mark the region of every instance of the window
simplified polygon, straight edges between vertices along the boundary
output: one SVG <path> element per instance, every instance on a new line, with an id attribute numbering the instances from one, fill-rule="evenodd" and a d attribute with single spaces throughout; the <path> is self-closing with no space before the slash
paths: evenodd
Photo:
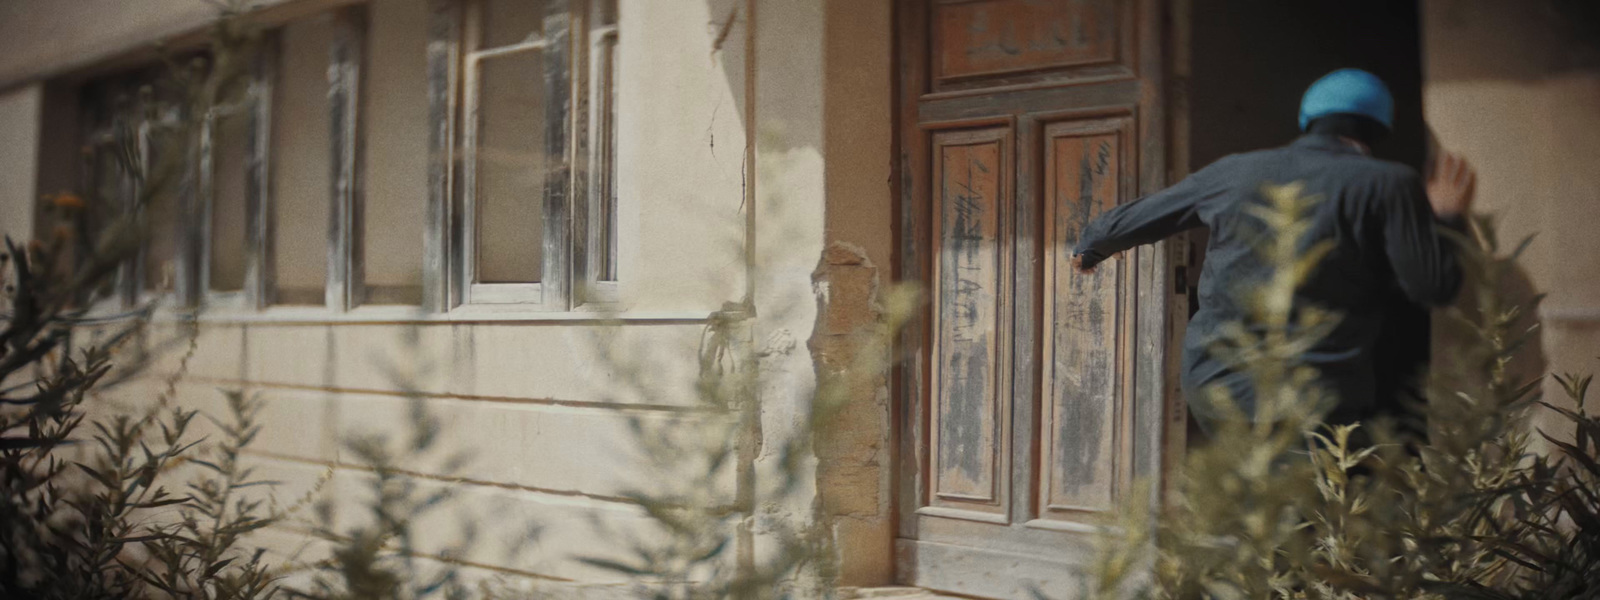
<path id="1" fill-rule="evenodd" d="M 248 160 L 254 104 L 253 95 L 236 103 L 217 107 L 205 125 L 202 135 L 203 143 L 202 156 L 209 156 L 203 167 L 200 188 L 205 196 L 202 206 L 204 221 L 209 224 L 208 235 L 202 236 L 208 243 L 203 263 L 205 287 L 210 293 L 209 299 L 214 302 L 241 303 L 247 279 L 249 244 L 248 190 L 250 177 Z"/>
<path id="2" fill-rule="evenodd" d="M 114 290 L 106 290 L 125 306 L 162 298 L 175 290 L 179 252 L 181 202 L 186 202 L 179 186 L 165 186 L 162 196 L 142 196 L 138 181 L 181 176 L 186 160 L 161 155 L 161 151 L 185 147 L 183 140 L 174 139 L 182 102 L 171 81 L 157 70 L 141 70 L 99 80 L 85 87 L 82 102 L 87 133 L 84 145 L 86 166 L 83 173 L 84 186 L 95 200 L 88 224 L 93 230 L 124 222 L 142 223 L 145 235 L 139 250 L 119 268 Z"/>
<path id="3" fill-rule="evenodd" d="M 559 244 L 566 214 L 566 109 L 565 22 L 560 13 L 547 20 L 545 2 L 522 0 L 484 0 L 467 5 L 465 73 L 465 184 L 463 234 L 469 254 L 463 258 L 466 286 L 463 296 L 465 304 L 523 304 L 559 308 L 564 271 L 561 251 L 546 252 L 546 241 Z"/>
<path id="4" fill-rule="evenodd" d="M 179 304 L 263 308 L 273 304 L 323 306 L 343 311 L 360 303 L 361 170 L 354 166 L 361 148 L 356 124 L 366 9 L 358 6 L 295 21 L 268 33 L 253 57 L 247 56 L 241 93 L 227 93 L 190 129 L 182 128 L 185 88 L 172 84 L 169 69 L 156 67 L 83 85 L 84 122 L 89 123 L 86 186 L 124 213 L 149 222 L 149 234 L 119 280 L 119 295 L 125 303 L 142 302 L 175 290 Z M 173 198 L 140 199 L 134 175 L 170 179 Z M 133 156 L 136 173 L 124 172 L 117 155 Z M 160 156 L 162 152 L 182 152 L 181 156 Z M 420 238 L 420 221 L 411 242 Z M 115 214 L 98 219 L 108 224 Z"/>
<path id="5" fill-rule="evenodd" d="M 472 0 L 462 6 L 463 123 L 460 249 L 457 299 L 465 305 L 517 305 L 544 310 L 566 310 L 583 303 L 616 301 L 614 84 L 616 79 L 617 11 L 615 0 L 580 2 L 512 0 Z"/>
<path id="6" fill-rule="evenodd" d="M 425 253 L 422 242 L 428 206 L 429 123 L 428 50 L 429 2 L 417 0 L 377 0 L 371 4 L 366 71 L 361 105 L 364 143 L 365 203 L 364 269 L 365 305 L 419 305 L 423 298 Z"/>
<path id="7" fill-rule="evenodd" d="M 338 305 L 338 301 L 329 302 L 330 266 L 339 259 L 330 248 L 331 219 L 337 198 L 332 197 L 333 142 L 329 116 L 333 102 L 330 92 L 330 49 L 334 43 L 336 25 L 331 14 L 288 24 L 281 32 L 271 134 L 271 201 L 274 223 L 274 287 L 271 303 L 286 305 Z"/>
<path id="8" fill-rule="evenodd" d="M 210 108 L 189 141 L 162 138 L 178 124 L 182 103 L 155 91 L 156 67 L 83 84 L 84 183 L 116 213 L 96 216 L 103 224 L 128 214 L 152 223 L 151 234 L 117 281 L 117 295 L 131 305 L 175 291 L 181 304 L 256 310 L 277 306 L 322 307 L 339 312 L 365 305 L 422 305 L 446 311 L 462 305 L 501 305 L 523 310 L 560 310 L 617 300 L 618 264 L 615 168 L 618 11 L 616 0 L 373 0 L 276 25 L 248 59 L 247 91 Z M 165 162 L 176 164 L 181 190 L 168 202 L 140 202 L 134 176 Z M 133 156 L 139 173 L 123 172 L 121 155 Z M 184 155 L 164 161 L 154 154 L 179 148 Z"/>
<path id="9" fill-rule="evenodd" d="M 236 90 L 226 94 L 211 108 L 199 131 L 198 176 L 199 214 L 193 241 L 200 249 L 198 281 L 205 292 L 200 300 L 207 307 L 258 308 L 267 302 L 272 291 L 267 285 L 272 243 L 265 236 L 272 218 L 266 201 L 272 185 L 267 159 L 271 141 L 271 116 L 274 109 L 274 69 L 277 63 L 277 39 L 268 37 L 252 56 L 244 56 L 233 77 Z"/>

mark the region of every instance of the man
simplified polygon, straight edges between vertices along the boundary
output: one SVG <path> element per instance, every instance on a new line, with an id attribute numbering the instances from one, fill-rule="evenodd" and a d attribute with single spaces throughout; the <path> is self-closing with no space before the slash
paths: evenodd
<path id="1" fill-rule="evenodd" d="M 1361 420 L 1393 404 L 1394 389 L 1380 389 L 1373 353 L 1385 321 L 1397 314 L 1389 308 L 1395 286 L 1412 302 L 1433 307 L 1451 302 L 1463 280 L 1450 242 L 1439 227 L 1461 230 L 1473 197 L 1474 173 L 1455 155 L 1438 159 L 1427 187 L 1417 172 L 1407 166 L 1370 157 L 1370 147 L 1393 128 L 1393 100 L 1386 86 L 1374 75 L 1352 68 L 1330 73 L 1310 86 L 1301 102 L 1300 125 L 1305 134 L 1286 147 L 1227 156 L 1165 190 L 1106 212 L 1086 227 L 1075 251 L 1074 266 L 1091 273 L 1097 264 L 1136 245 L 1151 243 L 1202 224 L 1211 230 L 1199 288 L 1199 309 L 1189 325 L 1183 356 L 1182 382 L 1189 399 L 1204 398 L 1198 392 L 1212 385 L 1226 386 L 1247 416 L 1254 414 L 1254 396 L 1248 376 L 1213 357 L 1210 351 L 1226 323 L 1246 321 L 1239 287 L 1264 280 L 1272 266 L 1263 263 L 1253 246 L 1262 225 L 1243 208 L 1261 201 L 1262 185 L 1304 182 L 1304 194 L 1323 198 L 1309 213 L 1310 229 L 1301 241 L 1306 246 L 1329 239 L 1335 245 L 1296 294 L 1294 307 L 1314 306 L 1335 311 L 1343 317 L 1336 327 L 1302 357 L 1321 372 L 1321 385 L 1339 399 L 1325 420 L 1333 424 Z M 1198 400 L 1191 409 L 1206 430 L 1221 414 Z"/>

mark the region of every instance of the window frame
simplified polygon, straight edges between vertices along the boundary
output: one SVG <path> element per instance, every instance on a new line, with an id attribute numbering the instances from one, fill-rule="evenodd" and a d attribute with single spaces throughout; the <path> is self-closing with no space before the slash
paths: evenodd
<path id="1" fill-rule="evenodd" d="M 253 60 L 246 91 L 235 106 L 214 106 L 200 129 L 197 182 L 199 212 L 192 227 L 198 230 L 199 257 L 195 279 L 201 291 L 202 304 L 209 309 L 240 310 L 264 308 L 264 286 L 256 283 L 262 272 L 260 263 L 264 254 L 260 249 L 261 237 L 256 233 L 261 223 L 271 218 L 258 213 L 264 190 L 259 189 L 257 160 L 265 156 L 255 147 L 265 123 L 270 127 L 271 81 L 263 75 L 275 59 L 266 49 L 274 46 L 275 36 L 264 37 L 262 49 Z M 211 283 L 212 262 L 217 231 L 214 227 L 214 215 L 218 201 L 217 185 L 216 138 L 217 121 L 226 118 L 246 118 L 247 145 L 245 149 L 245 197 L 240 199 L 244 204 L 245 225 L 245 274 L 242 289 L 223 291 L 214 290 Z"/>
<path id="2" fill-rule="evenodd" d="M 182 118 L 178 107 L 165 107 L 159 99 L 152 99 L 153 104 L 146 104 L 143 89 L 161 86 L 161 74 L 144 69 L 134 69 L 85 84 L 79 91 L 82 104 L 79 117 L 88 127 L 82 138 L 86 152 L 80 180 L 91 195 L 98 196 L 103 190 L 102 174 L 98 171 L 101 153 L 126 151 L 118 146 L 129 143 L 142 179 L 151 176 L 151 135 L 158 127 L 172 127 Z M 186 222 L 193 206 L 192 191 L 179 187 L 167 200 L 179 203 L 173 210 L 172 234 L 177 236 L 173 250 L 173 277 L 168 288 L 152 290 L 147 285 L 150 243 L 144 242 L 118 265 L 110 297 L 101 300 L 125 309 L 172 300 L 189 307 L 194 281 L 184 270 L 192 253 L 186 243 L 190 238 Z M 118 159 L 114 198 L 99 198 L 117 203 L 121 215 L 127 216 L 141 210 L 135 175 L 127 171 L 127 165 Z M 184 169 L 193 169 L 192 161 L 185 160 Z M 184 153 L 194 153 L 194 148 L 185 146 Z M 160 231 L 152 229 L 152 236 Z M 132 139 L 121 139 L 130 134 Z"/>
<path id="3" fill-rule="evenodd" d="M 609 306 L 620 302 L 620 242 L 617 224 L 619 203 L 617 191 L 617 146 L 618 134 L 616 102 L 620 68 L 617 52 L 621 42 L 619 4 L 616 0 L 587 0 L 580 29 L 584 37 L 578 64 L 582 65 L 582 88 L 586 93 L 575 103 L 586 126 L 577 138 L 583 163 L 578 181 L 583 187 L 575 196 L 582 206 L 574 211 L 578 218 L 577 230 L 585 236 L 577 244 L 582 285 L 578 300 L 581 304 Z M 602 11 L 608 2 L 612 11 L 610 22 L 606 22 Z"/>
<path id="4" fill-rule="evenodd" d="M 330 18 L 333 34 L 327 52 L 327 125 L 330 129 L 327 165 L 332 174 L 328 191 L 329 217 L 326 233 L 326 265 L 322 305 L 278 305 L 277 282 L 277 204 L 274 186 L 274 119 L 280 107 L 284 28 L 293 22 L 278 23 L 263 35 L 251 64 L 246 95 L 237 108 L 248 112 L 248 136 L 245 160 L 246 266 L 244 289 L 239 292 L 217 292 L 210 288 L 210 264 L 215 231 L 211 231 L 211 218 L 216 198 L 211 116 L 202 130 L 199 187 L 202 193 L 200 222 L 192 226 L 203 233 L 197 241 L 201 256 L 195 267 L 207 307 L 227 310 L 347 313 L 360 307 L 365 299 L 363 263 L 364 235 L 364 138 L 361 106 L 369 4 L 363 3 L 314 14 L 306 19 Z"/>
<path id="5" fill-rule="evenodd" d="M 460 250 L 453 262 L 460 266 L 460 305 L 516 305 L 527 310 L 560 311 L 568 309 L 567 281 L 570 276 L 569 256 L 565 248 L 570 217 L 569 196 L 571 165 L 568 150 L 571 127 L 568 107 L 572 91 L 569 61 L 570 8 L 565 0 L 546 0 L 540 36 L 498 47 L 485 47 L 483 24 L 488 0 L 468 0 L 463 3 L 461 68 L 463 75 L 461 114 L 464 132 L 460 148 L 462 168 Z M 478 281 L 479 232 L 478 221 L 478 172 L 482 71 L 484 60 L 537 51 L 543 63 L 544 93 L 544 137 L 542 143 L 546 164 L 544 185 L 536 201 L 541 203 L 542 216 L 540 281 L 535 283 L 483 283 Z"/>
<path id="6" fill-rule="evenodd" d="M 363 145 L 360 112 L 362 67 L 365 56 L 367 4 L 356 4 L 307 17 L 332 19 L 334 35 L 327 54 L 330 141 L 329 160 L 333 175 L 328 193 L 330 216 L 327 233 L 327 270 L 323 304 L 307 306 L 276 305 L 276 204 L 272 187 L 273 119 L 278 103 L 283 23 L 265 32 L 252 60 L 245 95 L 233 106 L 215 106 L 202 118 L 193 137 L 184 144 L 183 179 L 194 184 L 180 186 L 173 197 L 179 204 L 170 234 L 177 236 L 172 292 L 153 295 L 143 288 L 149 244 L 145 242 L 119 269 L 114 289 L 115 300 L 126 308 L 173 298 L 178 309 L 200 308 L 255 312 L 287 308 L 297 313 L 310 309 L 343 313 L 360 306 L 364 289 L 362 279 Z M 222 113 L 248 112 L 245 165 L 246 273 L 243 290 L 219 292 L 210 288 L 210 275 L 214 236 L 211 220 L 217 199 L 215 168 L 215 122 Z M 132 111 L 116 106 L 121 97 L 147 84 L 137 72 L 82 83 L 85 105 L 80 117 L 92 127 L 82 139 L 91 148 L 82 181 L 98 189 L 100 175 L 92 172 L 100 147 L 117 144 L 117 128 L 124 127 Z M 149 171 L 149 132 L 159 124 L 141 118 L 133 130 L 141 167 Z M 130 175 L 120 175 L 115 199 L 124 211 L 134 209 L 138 190 L 132 190 Z M 104 112 L 105 123 L 97 122 L 96 110 Z M 182 115 L 170 115 L 161 122 L 171 123 Z"/>
<path id="7" fill-rule="evenodd" d="M 426 219 L 423 224 L 422 309 L 428 313 L 497 314 L 620 311 L 620 237 L 605 216 L 617 213 L 615 140 L 605 136 L 616 129 L 616 63 L 620 15 L 600 26 L 602 0 L 545 0 L 541 37 L 492 48 L 479 48 L 486 0 L 424 0 L 428 3 L 427 74 L 429 113 L 429 164 Z M 301 306 L 276 304 L 276 212 L 273 126 L 282 93 L 283 28 L 291 23 L 276 21 L 264 33 L 249 67 L 245 95 L 229 107 L 214 107 L 185 149 L 184 177 L 194 183 L 173 197 L 181 204 L 171 226 L 176 242 L 172 291 L 155 298 L 144 290 L 147 243 L 119 269 L 112 296 L 124 307 L 171 298 L 178 309 L 206 308 L 232 313 L 335 314 L 366 308 L 363 250 L 365 199 L 363 96 L 371 2 L 360 2 L 304 16 L 333 19 L 334 34 L 328 57 L 329 167 L 333 175 L 328 195 L 327 272 L 323 303 Z M 476 283 L 476 169 L 482 60 L 532 50 L 540 51 L 546 98 L 542 146 L 549 162 L 542 190 L 529 201 L 540 201 L 543 214 L 542 274 L 538 283 Z M 211 273 L 215 239 L 212 220 L 218 202 L 215 124 L 224 112 L 248 120 L 245 156 L 245 278 L 242 290 L 212 290 Z M 108 144 L 114 126 L 89 120 L 85 144 Z M 148 154 L 148 123 L 136 127 L 140 157 Z M 117 196 L 131 207 L 134 191 L 121 188 Z M 103 79 L 111 90 L 129 75 Z M 116 98 L 92 90 L 86 99 Z M 604 71 L 608 53 L 613 68 Z"/>
<path id="8" fill-rule="evenodd" d="M 424 275 L 433 282 L 424 301 L 443 310 L 478 309 L 547 312 L 615 308 L 620 299 L 618 282 L 595 280 L 594 245 L 600 237 L 591 214 L 600 206 L 589 193 L 594 188 L 615 189 L 614 161 L 598 159 L 591 137 L 597 126 L 591 105 L 593 70 L 590 20 L 598 3 L 587 0 L 545 0 L 542 35 L 498 47 L 483 47 L 483 20 L 488 0 L 435 0 L 430 41 L 430 89 L 434 158 L 430 181 L 429 266 Z M 540 282 L 534 283 L 483 283 L 478 281 L 478 160 L 482 60 L 531 51 L 542 52 L 545 98 L 544 145 L 547 167 L 541 201 L 543 227 Z M 587 167 L 596 163 L 612 165 L 609 174 L 596 173 Z M 600 117 L 614 122 L 614 113 Z M 606 35 L 616 36 L 614 24 Z"/>

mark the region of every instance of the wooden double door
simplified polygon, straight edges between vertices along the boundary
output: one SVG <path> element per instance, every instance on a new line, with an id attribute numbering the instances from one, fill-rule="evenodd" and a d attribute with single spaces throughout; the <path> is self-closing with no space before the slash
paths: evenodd
<path id="1" fill-rule="evenodd" d="M 1163 420 L 1174 416 L 1175 393 L 1167 362 L 1182 320 L 1181 255 L 1173 243 L 1142 247 L 1086 276 L 1070 268 L 1071 249 L 1092 217 L 1166 184 L 1168 115 L 1163 86 L 1163 0 L 906 0 L 900 3 L 901 278 L 924 283 L 929 299 L 925 314 L 904 340 L 917 357 L 904 367 L 899 389 L 901 460 L 898 574 L 903 583 L 983 597 L 1072 597 L 1092 551 L 1096 527 L 1103 517 L 1134 499 L 1136 480 L 1153 483 L 1142 493 L 1157 494 L 1164 450 Z"/>

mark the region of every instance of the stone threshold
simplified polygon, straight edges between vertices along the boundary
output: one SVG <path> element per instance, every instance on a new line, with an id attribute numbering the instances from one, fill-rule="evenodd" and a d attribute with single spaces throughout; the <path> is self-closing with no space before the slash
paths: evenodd
<path id="1" fill-rule="evenodd" d="M 847 587 L 839 589 L 838 600 L 968 600 L 964 597 L 948 595 L 916 587 L 888 587 L 854 588 Z"/>

